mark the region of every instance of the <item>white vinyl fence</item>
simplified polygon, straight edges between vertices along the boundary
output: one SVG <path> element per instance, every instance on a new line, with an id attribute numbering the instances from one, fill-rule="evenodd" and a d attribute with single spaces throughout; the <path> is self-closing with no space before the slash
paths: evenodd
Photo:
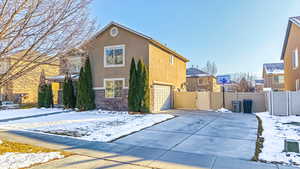
<path id="1" fill-rule="evenodd" d="M 270 92 L 266 93 L 267 102 L 266 100 L 267 105 L 266 106 L 271 115 L 281 116 L 296 115 L 300 115 L 300 91 L 284 91 L 282 92 Z"/>

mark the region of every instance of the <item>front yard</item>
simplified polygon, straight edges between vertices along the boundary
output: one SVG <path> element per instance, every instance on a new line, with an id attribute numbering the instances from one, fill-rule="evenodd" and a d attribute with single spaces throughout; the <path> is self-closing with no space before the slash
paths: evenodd
<path id="1" fill-rule="evenodd" d="M 259 160 L 269 162 L 273 162 L 287 164 L 300 165 L 300 153 L 288 152 L 284 152 L 284 143 L 285 139 L 290 139 L 298 141 L 300 140 L 300 116 L 270 116 L 268 111 L 263 113 L 255 113 L 262 121 L 263 131 L 262 136 L 264 140 L 262 151 L 259 155 Z"/>
<path id="2" fill-rule="evenodd" d="M 41 132 L 45 133 L 61 135 L 69 137 L 74 137 L 91 141 L 99 141 L 108 142 L 118 138 L 140 130 L 173 117 L 172 115 L 164 114 L 143 114 L 131 115 L 126 112 L 103 111 L 101 110 L 95 110 L 91 111 L 77 112 L 73 111 L 69 112 L 65 112 L 58 114 L 15 120 L 4 122 L 0 122 L 0 129 L 16 130 L 21 129 L 27 130 L 35 132 Z M 15 117 L 15 114 L 21 114 L 24 110 L 24 113 L 32 115 L 36 112 L 36 114 L 40 114 L 50 112 L 48 111 L 52 112 L 51 109 L 40 109 L 33 108 L 33 109 L 19 110 L 5 110 L 4 112 L 6 117 L 9 118 L 10 115 Z M 57 111 L 62 111 L 62 109 L 53 109 Z M 29 114 L 30 110 L 33 112 Z M 0 110 L 0 115 L 2 112 Z"/>

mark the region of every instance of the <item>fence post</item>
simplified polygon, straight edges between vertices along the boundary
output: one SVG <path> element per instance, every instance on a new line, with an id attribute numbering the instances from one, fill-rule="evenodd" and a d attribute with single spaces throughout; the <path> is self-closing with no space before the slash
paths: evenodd
<path id="1" fill-rule="evenodd" d="M 273 100 L 274 98 L 273 93 L 274 92 L 270 91 L 270 99 L 271 97 L 270 101 L 271 107 L 270 105 L 271 109 L 271 115 L 273 115 Z"/>

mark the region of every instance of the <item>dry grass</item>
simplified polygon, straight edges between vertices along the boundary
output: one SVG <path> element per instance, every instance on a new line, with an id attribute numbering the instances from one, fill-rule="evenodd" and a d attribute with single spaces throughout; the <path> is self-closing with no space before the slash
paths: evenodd
<path id="1" fill-rule="evenodd" d="M 263 128 L 262 124 L 262 120 L 257 116 L 256 115 L 258 122 L 258 129 L 257 138 L 256 145 L 255 154 L 252 159 L 254 161 L 258 161 L 259 159 L 259 155 L 262 151 L 264 139 L 262 136 Z"/>
<path id="2" fill-rule="evenodd" d="M 37 153 L 54 152 L 59 152 L 66 157 L 72 155 L 72 153 L 65 152 L 63 151 L 50 149 L 37 146 L 34 146 L 27 144 L 12 142 L 4 140 L 2 140 L 3 142 L 4 143 L 0 144 L 0 155 L 5 153 L 7 152 L 11 152 L 28 153 Z"/>

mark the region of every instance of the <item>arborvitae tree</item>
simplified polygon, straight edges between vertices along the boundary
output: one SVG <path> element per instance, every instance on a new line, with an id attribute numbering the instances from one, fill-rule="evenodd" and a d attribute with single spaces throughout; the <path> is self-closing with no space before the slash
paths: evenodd
<path id="1" fill-rule="evenodd" d="M 69 88 L 68 81 L 68 76 L 66 76 L 63 83 L 62 97 L 62 101 L 65 109 L 66 107 L 66 109 L 70 108 L 69 105 L 69 92 L 68 94 L 69 89 L 67 88 Z"/>
<path id="2" fill-rule="evenodd" d="M 39 108 L 44 107 L 45 107 L 45 103 L 44 105 L 45 99 L 45 85 L 44 84 L 40 84 L 38 90 L 38 106 Z"/>
<path id="3" fill-rule="evenodd" d="M 87 110 L 91 110 L 95 108 L 95 103 L 94 101 L 95 97 L 92 85 L 92 77 L 90 63 L 88 58 L 85 63 L 84 67 L 82 67 L 80 71 L 80 75 L 78 83 L 77 94 L 77 100 L 76 107 L 81 111 Z"/>
<path id="4" fill-rule="evenodd" d="M 76 104 L 76 98 L 74 92 L 73 82 L 71 78 L 72 77 L 66 76 L 65 81 L 64 79 L 63 90 L 63 100 L 64 108 L 75 108 Z"/>
<path id="5" fill-rule="evenodd" d="M 44 107 L 45 91 L 45 74 L 43 69 L 40 76 L 40 83 L 38 89 L 38 107 Z"/>
<path id="6" fill-rule="evenodd" d="M 77 93 L 76 108 L 77 108 L 81 111 L 85 110 L 84 109 L 84 105 L 85 93 L 85 80 L 86 82 L 85 77 L 84 69 L 83 66 L 80 70 L 80 74 L 79 79 L 77 86 Z"/>
<path id="7" fill-rule="evenodd" d="M 144 85 L 143 76 L 143 67 L 144 65 L 142 61 L 140 59 L 138 62 L 137 68 L 137 72 L 136 85 L 135 85 L 137 89 L 136 90 L 135 94 L 136 94 L 138 98 L 137 101 L 138 111 L 141 111 L 141 105 L 143 97 L 143 89 L 144 91 L 143 87 Z"/>
<path id="8" fill-rule="evenodd" d="M 90 110 L 95 109 L 96 105 L 95 107 L 95 96 L 93 88 L 92 75 L 90 63 L 89 58 L 87 58 L 85 64 L 84 68 L 84 72 L 86 77 L 86 88 L 87 86 L 86 90 L 87 94 L 86 92 L 87 99 L 86 97 L 86 106 L 85 104 L 86 110 Z"/>
<path id="9" fill-rule="evenodd" d="M 53 107 L 53 100 L 52 85 L 50 84 L 45 84 L 43 88 L 44 92 L 44 96 L 43 107 L 44 107 L 48 108 Z"/>
<path id="10" fill-rule="evenodd" d="M 68 82 L 69 87 L 68 88 L 69 92 L 68 90 L 69 96 L 69 107 L 73 109 L 74 107 L 75 109 L 76 103 L 76 97 L 74 88 L 74 84 L 71 77 L 69 77 Z"/>
<path id="11" fill-rule="evenodd" d="M 128 107 L 129 111 L 137 112 L 138 110 L 138 98 L 136 94 L 136 88 L 137 90 L 136 84 L 137 72 L 136 68 L 136 64 L 134 59 L 133 57 L 131 61 L 130 74 L 129 82 L 128 99 Z"/>
<path id="12" fill-rule="evenodd" d="M 49 96 L 49 103 L 50 107 L 54 108 L 52 107 L 54 107 L 53 97 L 52 84 L 48 84 Z"/>
<path id="13" fill-rule="evenodd" d="M 147 66 L 143 65 L 142 67 L 143 67 L 142 75 L 144 76 L 142 76 L 143 82 L 143 89 L 141 105 L 141 112 L 148 113 L 150 112 L 150 96 L 149 79 L 149 75 Z"/>

